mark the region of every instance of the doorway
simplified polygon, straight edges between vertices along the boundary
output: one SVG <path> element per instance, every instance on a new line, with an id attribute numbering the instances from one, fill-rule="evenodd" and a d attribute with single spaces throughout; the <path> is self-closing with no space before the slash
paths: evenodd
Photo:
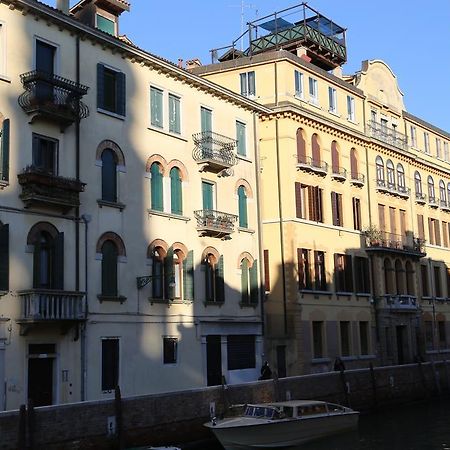
<path id="1" fill-rule="evenodd" d="M 28 371 L 28 400 L 32 402 L 34 407 L 52 405 L 54 402 L 53 390 L 54 384 L 54 372 L 55 348 L 55 344 L 29 344 Z"/>
<path id="2" fill-rule="evenodd" d="M 207 385 L 209 386 L 222 385 L 222 365 L 221 342 L 221 335 L 209 335 L 206 337 L 206 341 L 207 367 Z"/>

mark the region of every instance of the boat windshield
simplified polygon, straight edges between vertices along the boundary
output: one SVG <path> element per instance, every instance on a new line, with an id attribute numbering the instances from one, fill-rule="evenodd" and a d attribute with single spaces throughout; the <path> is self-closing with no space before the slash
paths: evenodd
<path id="1" fill-rule="evenodd" d="M 269 419 L 274 419 L 279 417 L 279 415 L 278 411 L 274 408 L 270 407 L 254 406 L 247 406 L 246 410 L 245 411 L 245 416 L 252 417 L 264 418 Z"/>
<path id="2" fill-rule="evenodd" d="M 327 413 L 327 409 L 326 404 L 313 404 L 311 405 L 305 405 L 298 408 L 298 415 L 301 416 L 306 416 L 310 415 L 323 414 Z"/>

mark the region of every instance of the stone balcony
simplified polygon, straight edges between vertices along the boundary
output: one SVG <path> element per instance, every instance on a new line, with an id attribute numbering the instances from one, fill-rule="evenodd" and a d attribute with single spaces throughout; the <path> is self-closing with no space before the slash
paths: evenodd
<path id="1" fill-rule="evenodd" d="M 345 181 L 347 177 L 347 171 L 345 168 L 341 167 L 332 167 L 331 177 L 336 180 L 339 181 Z"/>
<path id="2" fill-rule="evenodd" d="M 296 166 L 298 170 L 303 170 L 303 171 L 315 173 L 321 176 L 326 176 L 328 172 L 328 163 L 318 160 L 314 159 L 308 156 L 307 157 L 303 157 L 298 160 Z"/>
<path id="3" fill-rule="evenodd" d="M 193 212 L 197 222 L 197 230 L 200 236 L 208 236 L 223 239 L 230 239 L 232 234 L 235 230 L 235 223 L 237 220 L 237 216 L 235 215 L 219 211 L 211 210 L 198 210 Z"/>
<path id="4" fill-rule="evenodd" d="M 412 295 L 402 294 L 393 295 L 389 294 L 385 294 L 387 295 L 380 296 L 377 301 L 377 309 L 388 309 L 393 312 L 406 312 L 404 313 L 412 312 L 414 313 L 418 311 L 419 306 L 416 297 Z"/>
<path id="5" fill-rule="evenodd" d="M 361 187 L 364 186 L 365 182 L 365 178 L 364 174 L 358 173 L 351 173 L 350 176 L 350 183 L 355 186 Z"/>
<path id="6" fill-rule="evenodd" d="M 410 197 L 411 191 L 409 187 L 397 185 L 394 183 L 390 183 L 383 180 L 378 179 L 376 182 L 376 189 L 380 192 L 393 195 L 402 198 L 406 199 Z"/>

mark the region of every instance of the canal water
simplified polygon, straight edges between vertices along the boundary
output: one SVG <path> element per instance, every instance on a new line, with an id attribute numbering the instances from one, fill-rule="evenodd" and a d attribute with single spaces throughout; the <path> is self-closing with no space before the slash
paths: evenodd
<path id="1" fill-rule="evenodd" d="M 361 416 L 358 429 L 353 432 L 337 435 L 327 438 L 299 447 L 298 450 L 437 450 L 450 450 L 450 399 L 425 403 L 417 403 L 401 407 L 391 407 L 377 413 Z M 194 447 L 199 450 L 219 450 L 223 448 L 217 443 L 212 441 Z"/>

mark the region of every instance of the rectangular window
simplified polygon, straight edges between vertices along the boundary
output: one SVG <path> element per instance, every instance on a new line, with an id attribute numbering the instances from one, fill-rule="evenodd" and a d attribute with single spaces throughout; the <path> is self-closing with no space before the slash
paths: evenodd
<path id="1" fill-rule="evenodd" d="M 378 205 L 379 224 L 379 227 L 380 231 L 384 232 L 386 231 L 385 212 L 385 205 L 379 204 Z"/>
<path id="2" fill-rule="evenodd" d="M 435 219 L 429 218 L 428 221 L 429 240 L 429 243 L 432 245 L 436 244 L 435 243 Z"/>
<path id="3" fill-rule="evenodd" d="M 33 132 L 32 151 L 32 166 L 52 175 L 57 175 L 58 171 L 58 140 L 35 134 Z"/>
<path id="4" fill-rule="evenodd" d="M 314 255 L 315 285 L 315 290 L 323 291 L 327 291 L 326 273 L 325 266 L 325 253 L 322 251 L 314 251 Z"/>
<path id="5" fill-rule="evenodd" d="M 296 70 L 295 69 L 294 75 L 295 73 L 295 96 L 303 99 L 304 95 L 303 86 L 303 73 Z"/>
<path id="6" fill-rule="evenodd" d="M 181 134 L 181 117 L 180 102 L 181 102 L 180 98 L 170 93 L 168 97 L 169 99 L 169 132 L 175 133 L 177 134 Z"/>
<path id="7" fill-rule="evenodd" d="M 97 66 L 97 108 L 117 114 L 124 117 L 126 113 L 126 77 L 124 73 L 107 67 L 99 63 Z"/>
<path id="8" fill-rule="evenodd" d="M 246 124 L 239 121 L 236 121 L 236 130 L 237 150 L 237 154 L 241 156 L 246 156 Z"/>
<path id="9" fill-rule="evenodd" d="M 410 131 L 411 145 L 413 147 L 417 147 L 417 146 L 416 127 L 411 125 L 410 127 Z"/>
<path id="10" fill-rule="evenodd" d="M 352 122 L 355 122 L 356 119 L 355 114 L 355 100 L 353 96 L 347 95 L 347 119 Z"/>
<path id="11" fill-rule="evenodd" d="M 417 215 L 418 227 L 418 235 L 420 239 L 424 240 L 425 238 L 424 222 L 424 218 L 423 215 L 419 214 Z"/>
<path id="12" fill-rule="evenodd" d="M 428 320 L 424 321 L 425 332 L 426 348 L 428 350 L 433 350 L 434 345 L 433 344 L 433 323 L 431 320 Z"/>
<path id="13" fill-rule="evenodd" d="M 310 266 L 310 259 L 309 261 L 310 250 L 306 249 L 298 248 L 297 250 L 298 266 L 298 272 L 299 290 L 309 290 L 312 288 Z"/>
<path id="14" fill-rule="evenodd" d="M 442 158 L 441 141 L 439 138 L 436 138 L 436 157 L 440 159 Z"/>
<path id="15" fill-rule="evenodd" d="M 228 370 L 235 370 L 255 368 L 256 367 L 255 348 L 255 335 L 227 335 L 227 348 Z"/>
<path id="16" fill-rule="evenodd" d="M 323 335 L 324 331 L 324 323 L 321 321 L 312 321 L 313 347 L 313 358 L 322 358 L 324 355 L 324 348 L 323 343 L 324 339 Z"/>
<path id="17" fill-rule="evenodd" d="M 353 211 L 353 215 L 354 229 L 357 230 L 361 230 L 361 210 L 360 199 L 353 196 L 352 201 Z"/>
<path id="18" fill-rule="evenodd" d="M 447 348 L 446 335 L 446 322 L 441 320 L 437 322 L 438 328 L 439 349 L 445 349 Z"/>
<path id="19" fill-rule="evenodd" d="M 329 99 L 329 111 L 332 113 L 337 114 L 338 110 L 337 109 L 337 94 L 336 89 L 330 86 L 328 89 Z"/>
<path id="20" fill-rule="evenodd" d="M 340 323 L 339 321 L 340 333 L 340 338 L 341 356 L 350 356 L 350 322 L 348 321 L 341 321 Z"/>
<path id="21" fill-rule="evenodd" d="M 114 390 L 119 383 L 119 338 L 106 338 L 102 340 L 102 391 L 110 391 Z"/>
<path id="22" fill-rule="evenodd" d="M 342 194 L 337 193 L 335 192 L 331 192 L 332 215 L 332 221 L 333 225 L 341 227 L 343 227 L 343 222 L 342 199 Z"/>
<path id="23" fill-rule="evenodd" d="M 99 14 L 96 15 L 96 20 L 97 24 L 96 27 L 100 30 L 114 36 L 116 35 L 115 28 L 115 22 Z"/>
<path id="24" fill-rule="evenodd" d="M 308 203 L 309 198 L 308 193 L 309 186 L 296 182 L 295 185 L 295 191 L 296 213 L 296 217 L 298 218 L 307 219 Z"/>
<path id="25" fill-rule="evenodd" d="M 241 95 L 249 97 L 254 96 L 256 95 L 255 82 L 255 74 L 254 70 L 249 72 L 240 74 L 240 81 Z"/>
<path id="26" fill-rule="evenodd" d="M 448 229 L 447 222 L 443 221 L 442 222 L 442 227 L 443 239 L 443 243 L 444 247 L 448 248 Z"/>
<path id="27" fill-rule="evenodd" d="M 370 293 L 370 282 L 369 267 L 369 263 L 368 258 L 356 256 L 354 258 L 355 284 L 356 293 Z"/>
<path id="28" fill-rule="evenodd" d="M 4 119 L 1 125 L 0 130 L 0 181 L 9 181 L 9 161 L 10 129 L 10 119 Z"/>
<path id="29" fill-rule="evenodd" d="M 442 297 L 442 293 L 441 276 L 441 271 L 439 266 L 435 266 L 433 267 L 434 275 L 435 293 L 436 297 Z"/>
<path id="30" fill-rule="evenodd" d="M 214 210 L 215 201 L 214 194 L 214 184 L 211 183 L 206 181 L 202 181 L 202 194 L 203 206 L 203 210 Z"/>
<path id="31" fill-rule="evenodd" d="M 173 364 L 177 363 L 178 349 L 178 339 L 173 337 L 163 337 L 163 364 Z"/>
<path id="32" fill-rule="evenodd" d="M 363 355 L 368 355 L 369 353 L 369 331 L 368 322 L 366 321 L 360 321 L 359 324 L 360 346 L 360 354 Z"/>
<path id="33" fill-rule="evenodd" d="M 315 105 L 318 105 L 318 87 L 317 80 L 311 77 L 309 77 L 309 92 L 310 102 Z"/>
<path id="34" fill-rule="evenodd" d="M 154 87 L 150 87 L 151 119 L 151 125 L 156 127 L 163 128 L 163 91 L 159 89 Z"/>
<path id="35" fill-rule="evenodd" d="M 428 132 L 424 132 L 424 147 L 425 153 L 430 153 L 430 149 L 429 134 Z"/>
<path id="36" fill-rule="evenodd" d="M 441 245 L 440 225 L 440 223 L 438 219 L 434 220 L 434 226 L 435 240 L 435 244 L 439 246 Z"/>
<path id="37" fill-rule="evenodd" d="M 390 227 L 390 232 L 395 235 L 396 233 L 397 235 L 396 220 L 396 208 L 392 207 L 389 207 L 389 211 Z M 392 237 L 395 239 L 396 237 L 397 236 Z"/>
<path id="38" fill-rule="evenodd" d="M 371 112 L 371 121 L 373 125 L 375 125 L 377 121 L 377 111 L 372 109 Z"/>
<path id="39" fill-rule="evenodd" d="M 445 161 L 449 162 L 450 161 L 449 152 L 449 146 L 448 142 L 444 142 L 444 157 Z"/>
<path id="40" fill-rule="evenodd" d="M 312 221 L 319 222 L 323 222 L 322 199 L 322 194 L 323 190 L 317 186 L 308 186 L 308 219 Z"/>
<path id="41" fill-rule="evenodd" d="M 348 293 L 353 291 L 353 285 L 352 262 L 352 256 L 343 254 L 334 254 L 335 288 L 336 292 L 344 292 Z"/>
<path id="42" fill-rule="evenodd" d="M 422 296 L 425 297 L 429 297 L 429 284 L 428 273 L 428 269 L 426 265 L 421 265 L 421 278 L 422 292 Z"/>

